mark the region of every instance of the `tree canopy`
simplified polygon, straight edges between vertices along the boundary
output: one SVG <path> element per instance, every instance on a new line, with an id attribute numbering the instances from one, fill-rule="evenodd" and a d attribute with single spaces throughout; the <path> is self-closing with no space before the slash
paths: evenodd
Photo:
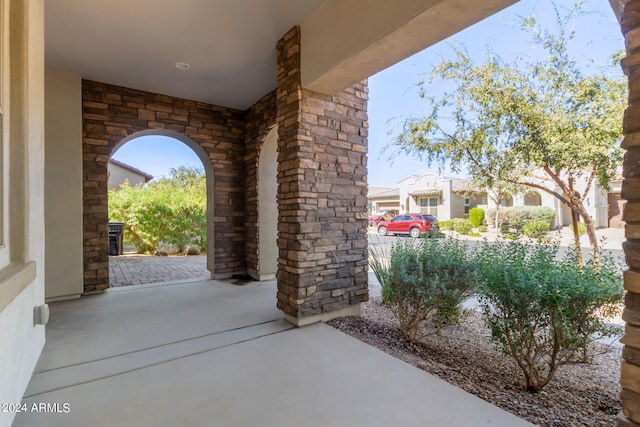
<path id="1" fill-rule="evenodd" d="M 620 77 L 613 77 L 604 68 L 593 74 L 585 74 L 568 52 L 568 44 L 576 35 L 568 29 L 571 21 L 580 17 L 581 11 L 578 5 L 564 14 L 556 7 L 556 28 L 552 30 L 542 28 L 534 17 L 522 18 L 521 27 L 530 37 L 531 43 L 545 51 L 544 58 L 537 60 L 517 58 L 507 62 L 489 51 L 484 63 L 476 64 L 463 46 L 454 46 L 453 59 L 444 59 L 431 70 L 426 80 L 418 84 L 421 97 L 432 107 L 426 116 L 407 118 L 400 133 L 390 146 L 398 151 L 417 155 L 428 162 L 450 167 L 454 172 L 465 170 L 481 187 L 503 191 L 525 185 L 552 194 L 584 218 L 593 248 L 597 246 L 593 225 L 584 204 L 588 192 L 596 181 L 604 188 L 608 188 L 610 180 L 621 163 L 622 152 L 619 147 L 623 114 L 626 103 L 626 81 Z M 586 180 L 588 188 L 581 194 L 576 194 L 572 184 L 578 179 Z M 551 181 L 554 185 L 541 185 L 540 179 Z"/>

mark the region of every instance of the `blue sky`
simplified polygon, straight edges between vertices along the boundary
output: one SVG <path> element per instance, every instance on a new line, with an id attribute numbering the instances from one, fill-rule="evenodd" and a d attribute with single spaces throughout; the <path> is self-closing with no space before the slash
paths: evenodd
<path id="1" fill-rule="evenodd" d="M 541 51 L 528 45 L 526 35 L 514 24 L 517 16 L 527 16 L 534 12 L 540 22 L 552 26 L 554 17 L 550 1 L 523 0 L 511 7 L 403 61 L 369 78 L 369 185 L 394 187 L 397 182 L 409 175 L 439 171 L 436 165 L 430 166 L 414 157 L 397 155 L 391 163 L 389 159 L 391 151 L 381 153 L 383 149 L 400 132 L 403 121 L 408 117 L 424 114 L 427 105 L 419 97 L 416 85 L 430 69 L 444 57 L 451 55 L 450 42 L 463 44 L 477 63 L 483 61 L 488 46 L 504 60 L 508 61 L 518 55 L 534 58 Z M 573 45 L 575 57 L 584 71 L 610 65 L 610 54 L 625 47 L 623 38 L 608 1 L 602 0 L 587 0 L 583 8 L 590 13 L 580 17 L 575 24 L 576 38 Z M 180 142 L 166 137 L 147 136 L 128 142 L 115 153 L 113 157 L 157 177 L 168 174 L 171 167 L 186 166 L 201 166 L 201 162 L 192 150 Z M 555 3 L 560 7 L 572 5 L 571 1 L 559 0 Z M 617 68 L 610 72 L 622 76 L 621 70 Z"/>

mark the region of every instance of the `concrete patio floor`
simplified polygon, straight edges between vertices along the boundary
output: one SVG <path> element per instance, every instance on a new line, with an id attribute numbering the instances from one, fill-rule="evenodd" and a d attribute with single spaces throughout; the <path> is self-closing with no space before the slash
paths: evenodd
<path id="1" fill-rule="evenodd" d="M 13 426 L 369 426 L 524 426 L 530 424 L 439 379 L 323 324 L 294 328 L 283 320 L 282 313 L 275 308 L 275 282 L 251 282 L 239 287 L 230 281 L 209 280 L 131 286 L 111 289 L 102 294 L 51 304 L 51 319 L 47 327 L 47 343 L 23 400 L 29 408 L 35 403 L 59 404 L 60 413 L 19 413 Z"/>

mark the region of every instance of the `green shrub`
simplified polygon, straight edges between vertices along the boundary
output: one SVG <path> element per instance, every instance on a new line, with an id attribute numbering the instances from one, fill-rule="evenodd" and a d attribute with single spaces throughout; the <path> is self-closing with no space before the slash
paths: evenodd
<path id="1" fill-rule="evenodd" d="M 139 253 L 154 253 L 161 243 L 174 247 L 180 252 L 184 252 L 188 246 L 195 246 L 202 250 L 206 248 L 206 179 L 203 171 L 195 168 L 180 167 L 172 170 L 170 178 L 151 182 L 143 186 L 130 187 L 127 182 L 120 190 L 109 192 L 108 208 L 110 220 L 124 223 L 124 240 L 136 246 Z"/>
<path id="2" fill-rule="evenodd" d="M 200 255 L 200 248 L 196 246 L 190 245 L 186 247 L 185 254 L 189 256 Z"/>
<path id="3" fill-rule="evenodd" d="M 468 246 L 456 239 L 446 238 L 415 241 L 411 240 L 402 240 L 392 246 L 389 255 L 374 247 L 370 248 L 372 268 L 382 286 L 383 301 L 390 306 L 398 319 L 403 336 L 410 342 L 416 342 L 428 335 L 438 333 L 443 327 L 458 322 L 464 314 L 460 304 L 469 296 L 476 281 L 475 269 L 469 261 Z"/>
<path id="4" fill-rule="evenodd" d="M 545 236 L 549 231 L 550 227 L 548 222 L 544 221 L 531 221 L 524 224 L 522 228 L 522 231 L 525 236 L 532 238 L 539 238 Z"/>
<path id="5" fill-rule="evenodd" d="M 593 261 L 594 257 L 581 268 L 577 262 L 575 249 L 570 251 L 558 262 L 558 245 L 552 245 L 502 241 L 493 243 L 485 242 L 476 255 L 476 263 L 481 277 L 480 298 L 483 314 L 497 348 L 514 359 L 524 376 L 527 390 L 534 392 L 542 389 L 553 377 L 560 365 L 587 363 L 593 355 L 593 342 L 600 337 L 613 335 L 620 332 L 617 327 L 602 320 L 618 313 L 623 297 L 622 277 L 612 258 L 601 255 L 600 265 Z"/>
<path id="6" fill-rule="evenodd" d="M 578 222 L 578 235 L 581 236 L 585 234 L 586 232 L 586 225 L 582 222 Z M 573 233 L 573 224 L 570 225 L 570 229 Z"/>
<path id="7" fill-rule="evenodd" d="M 467 235 L 470 237 L 481 237 L 483 236 L 479 233 L 475 232 L 472 232 Z"/>
<path id="8" fill-rule="evenodd" d="M 473 228 L 472 224 L 469 220 L 465 219 L 457 218 L 453 220 L 453 229 L 460 234 L 465 235 L 469 234 Z"/>
<path id="9" fill-rule="evenodd" d="M 439 228 L 442 230 L 453 230 L 453 225 L 454 221 L 452 220 L 443 220 L 438 222 Z"/>
<path id="10" fill-rule="evenodd" d="M 488 231 L 488 227 L 485 225 L 481 225 L 478 227 L 478 231 L 482 233 L 486 232 Z"/>
<path id="11" fill-rule="evenodd" d="M 440 230 L 441 228 L 438 221 L 435 221 L 432 225 L 432 226 L 431 230 L 430 230 L 424 234 L 424 237 L 429 238 L 434 238 L 443 237 L 444 235 Z"/>
<path id="12" fill-rule="evenodd" d="M 483 224 L 485 217 L 485 212 L 484 210 L 480 208 L 475 207 L 469 210 L 469 221 L 472 223 L 473 227 L 478 227 Z"/>
<path id="13" fill-rule="evenodd" d="M 555 217 L 555 212 L 552 208 L 544 206 L 518 206 L 514 207 L 500 207 L 500 225 L 504 225 L 515 229 L 521 231 L 523 226 L 528 222 L 535 221 L 546 221 L 552 228 Z M 496 208 L 487 209 L 486 218 L 487 222 L 491 224 L 495 223 Z"/>

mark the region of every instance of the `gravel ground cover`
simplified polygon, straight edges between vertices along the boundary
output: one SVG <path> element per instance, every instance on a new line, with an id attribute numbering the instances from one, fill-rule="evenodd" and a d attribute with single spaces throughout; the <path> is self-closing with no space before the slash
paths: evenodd
<path id="1" fill-rule="evenodd" d="M 490 334 L 478 313 L 472 311 L 461 325 L 448 328 L 439 336 L 431 336 L 418 345 L 410 345 L 403 339 L 397 322 L 391 310 L 382 304 L 379 296 L 362 305 L 362 317 L 349 316 L 329 321 L 330 325 L 356 338 L 465 390 L 532 423 L 542 426 L 613 426 L 621 407 L 619 400 L 620 388 L 619 384 L 621 347 L 602 344 L 598 344 L 598 353 L 593 364 L 561 367 L 550 384 L 537 394 L 528 393 L 522 386 L 522 376 L 512 360 L 495 350 L 489 338 Z"/>

